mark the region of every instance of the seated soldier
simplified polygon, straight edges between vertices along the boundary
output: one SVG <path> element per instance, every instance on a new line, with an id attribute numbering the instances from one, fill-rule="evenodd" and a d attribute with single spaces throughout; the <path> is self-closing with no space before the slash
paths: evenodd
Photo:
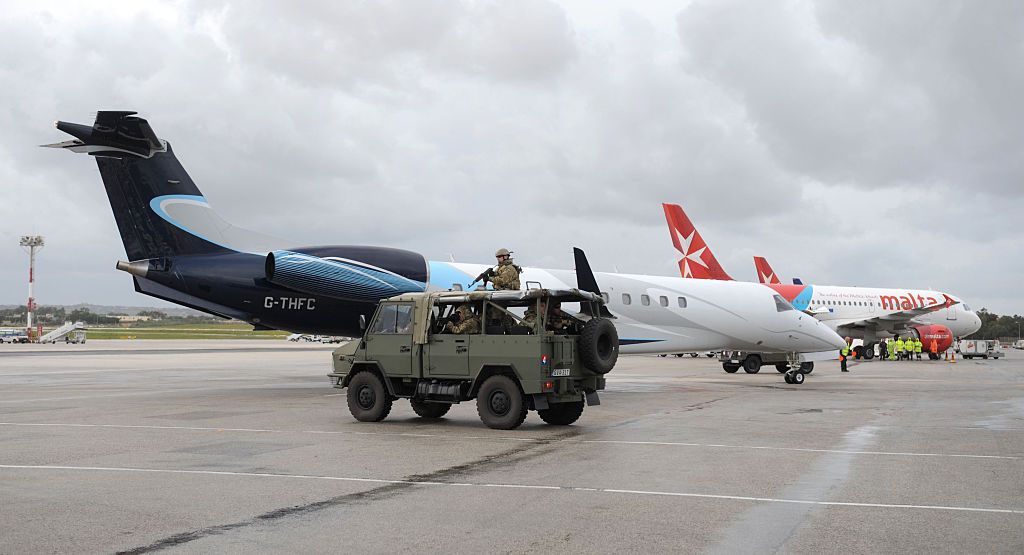
<path id="1" fill-rule="evenodd" d="M 570 331 L 573 325 L 574 319 L 560 308 L 561 301 L 553 300 L 548 307 L 547 322 L 547 329 L 551 331 L 559 331 L 566 332 Z"/>
<path id="2" fill-rule="evenodd" d="M 463 304 L 458 306 L 456 310 L 451 316 L 444 330 L 445 333 L 461 334 L 480 334 L 480 321 L 479 317 L 475 315 L 467 304 Z"/>
<path id="3" fill-rule="evenodd" d="M 535 305 L 531 305 L 525 312 L 524 318 L 522 320 L 521 325 L 532 329 L 535 325 L 537 318 L 537 312 Z M 539 301 L 541 311 L 547 311 L 547 300 L 542 298 Z"/>

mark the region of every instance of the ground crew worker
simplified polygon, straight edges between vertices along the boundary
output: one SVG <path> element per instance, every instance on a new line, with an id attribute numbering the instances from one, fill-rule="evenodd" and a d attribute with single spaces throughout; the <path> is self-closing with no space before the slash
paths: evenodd
<path id="1" fill-rule="evenodd" d="M 938 345 L 937 341 L 934 337 L 933 339 L 930 348 L 930 353 L 931 353 L 936 356 L 938 355 Z"/>
<path id="2" fill-rule="evenodd" d="M 851 343 L 852 345 L 852 339 L 849 337 L 845 337 L 846 345 L 840 349 L 839 360 L 840 360 L 841 372 L 848 372 L 847 365 L 847 360 L 852 350 Z"/>
<path id="3" fill-rule="evenodd" d="M 896 339 L 897 341 L 898 337 L 894 337 L 893 339 L 889 341 L 887 346 L 889 354 L 889 360 L 893 361 L 897 360 Z"/>
<path id="4" fill-rule="evenodd" d="M 922 358 L 923 344 L 920 338 L 914 338 L 914 351 L 917 360 L 921 360 Z"/>
<path id="5" fill-rule="evenodd" d="M 878 343 L 878 350 L 879 348 L 878 356 L 880 361 L 885 360 L 888 355 L 887 350 L 887 343 L 885 338 Z"/>
<path id="6" fill-rule="evenodd" d="M 445 327 L 445 332 L 456 334 L 480 334 L 480 320 L 465 303 L 458 306 L 455 312 L 453 313 Z"/>
<path id="7" fill-rule="evenodd" d="M 904 346 L 904 342 L 900 336 L 896 336 L 895 343 L 896 351 L 896 355 L 898 360 L 903 360 Z"/>

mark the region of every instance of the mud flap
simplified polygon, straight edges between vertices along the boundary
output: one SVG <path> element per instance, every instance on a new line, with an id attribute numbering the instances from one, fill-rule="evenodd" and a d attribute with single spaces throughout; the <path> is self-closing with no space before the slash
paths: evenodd
<path id="1" fill-rule="evenodd" d="M 600 405 L 600 401 L 597 391 L 589 391 L 585 393 L 586 404 L 589 406 L 595 406 Z"/>
<path id="2" fill-rule="evenodd" d="M 534 409 L 537 410 L 545 410 L 549 408 L 546 394 L 532 394 L 533 399 Z"/>

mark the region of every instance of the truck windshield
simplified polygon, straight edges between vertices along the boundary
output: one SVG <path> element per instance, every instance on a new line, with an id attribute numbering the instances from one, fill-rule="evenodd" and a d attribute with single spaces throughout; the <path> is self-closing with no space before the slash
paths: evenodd
<path id="1" fill-rule="evenodd" d="M 410 302 L 400 304 L 390 304 L 382 306 L 373 324 L 370 329 L 370 333 L 377 334 L 412 334 L 412 316 L 413 306 Z"/>

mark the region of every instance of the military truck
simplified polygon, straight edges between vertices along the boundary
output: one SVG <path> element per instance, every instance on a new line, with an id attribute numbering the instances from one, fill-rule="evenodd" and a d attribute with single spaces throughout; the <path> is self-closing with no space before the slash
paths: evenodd
<path id="1" fill-rule="evenodd" d="M 581 416 L 585 405 L 599 405 L 598 391 L 605 389 L 605 375 L 614 367 L 618 354 L 618 336 L 599 294 L 581 290 L 532 289 L 523 291 L 440 291 L 403 294 L 381 301 L 362 338 L 340 347 L 333 352 L 333 371 L 329 375 L 335 388 L 347 388 L 347 402 L 351 413 L 358 421 L 377 422 L 387 417 L 396 398 L 408 398 L 415 413 L 426 420 L 444 417 L 453 404 L 476 399 L 477 411 L 485 426 L 498 429 L 514 429 L 523 423 L 529 410 L 536 410 L 543 421 L 552 425 L 571 425 Z M 467 314 L 466 310 L 467 306 L 480 324 L 477 333 L 451 333 L 448 324 Z M 579 303 L 580 313 L 571 314 L 555 308 L 560 303 Z"/>

